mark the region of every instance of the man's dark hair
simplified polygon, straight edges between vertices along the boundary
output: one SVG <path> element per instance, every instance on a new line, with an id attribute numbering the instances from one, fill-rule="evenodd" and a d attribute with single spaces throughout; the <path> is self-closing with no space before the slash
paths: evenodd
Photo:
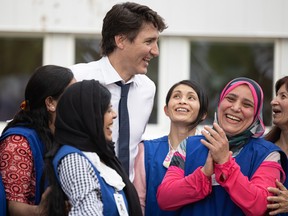
<path id="1" fill-rule="evenodd" d="M 104 19 L 103 18 L 102 34 L 101 49 L 102 55 L 106 56 L 113 52 L 116 47 L 114 36 L 122 34 L 125 35 L 131 42 L 135 39 L 144 23 L 152 23 L 157 30 L 160 32 L 167 28 L 166 24 L 164 23 L 164 19 L 160 16 L 153 10 L 146 6 L 131 2 L 125 2 L 127 3 L 118 4 L 114 5 L 110 11 L 108 11 Z"/>

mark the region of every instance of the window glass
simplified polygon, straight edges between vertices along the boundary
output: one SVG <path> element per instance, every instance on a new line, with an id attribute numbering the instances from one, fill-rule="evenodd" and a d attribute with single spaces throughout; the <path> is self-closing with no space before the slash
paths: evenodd
<path id="1" fill-rule="evenodd" d="M 38 67 L 42 65 L 43 39 L 39 38 L 10 38 L 0 37 L 0 121 L 5 121 L 9 119 L 13 118 L 14 114 L 18 111 L 21 103 L 24 99 L 25 87 L 27 82 L 34 70 Z"/>
<path id="2" fill-rule="evenodd" d="M 76 39 L 76 53 L 75 58 L 76 56 L 75 62 L 78 63 L 85 63 L 93 61 L 100 59 L 100 39 Z"/>
<path id="3" fill-rule="evenodd" d="M 158 92 L 157 90 L 159 85 L 158 84 L 158 73 L 159 57 L 156 57 L 151 60 L 149 64 L 147 76 L 155 83 L 156 87 L 156 93 L 154 99 L 154 103 L 151 115 L 149 121 L 150 124 L 157 124 L 158 106 L 157 107 L 158 96 Z"/>
<path id="4" fill-rule="evenodd" d="M 75 62 L 77 63 L 81 63 L 93 61 L 100 59 L 100 39 L 78 39 L 80 38 L 76 39 L 76 57 Z M 147 76 L 154 81 L 154 82 L 157 88 L 158 84 L 158 58 L 155 58 L 150 61 Z M 158 96 L 156 90 L 156 93 L 154 101 L 154 105 L 149 121 L 149 123 L 157 123 L 157 100 Z"/>
<path id="5" fill-rule="evenodd" d="M 247 77 L 253 79 L 259 83 L 263 90 L 264 94 L 263 116 L 265 125 L 271 125 L 271 111 L 270 102 L 272 97 L 273 83 L 273 66 L 274 56 L 273 43 L 239 43 L 198 41 L 196 42 L 191 42 L 191 56 L 190 79 L 200 82 L 203 87 L 205 86 L 206 91 L 209 97 L 209 112 L 208 117 L 204 123 L 207 124 L 212 124 L 214 117 L 214 113 L 217 105 L 220 92 L 224 87 L 224 85 L 232 79 L 238 77 Z"/>

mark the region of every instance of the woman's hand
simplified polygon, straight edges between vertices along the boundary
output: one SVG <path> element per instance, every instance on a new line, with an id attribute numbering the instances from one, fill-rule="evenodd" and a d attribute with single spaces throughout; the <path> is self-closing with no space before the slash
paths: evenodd
<path id="1" fill-rule="evenodd" d="M 280 213 L 287 213 L 288 211 L 288 191 L 282 183 L 277 180 L 276 179 L 276 184 L 277 188 L 272 187 L 268 187 L 268 191 L 275 194 L 274 196 L 269 196 L 268 195 L 267 200 L 271 203 L 267 205 L 267 209 L 270 210 L 269 215 L 276 215 Z"/>
<path id="2" fill-rule="evenodd" d="M 41 196 L 41 200 L 38 206 L 37 207 L 37 212 L 39 212 L 35 215 L 46 215 L 47 213 L 47 198 L 49 194 L 52 190 L 52 188 L 51 187 L 47 187 L 43 194 Z"/>
<path id="3" fill-rule="evenodd" d="M 222 164 L 228 161 L 230 156 L 229 149 L 229 143 L 225 133 L 222 129 L 217 123 L 213 123 L 213 128 L 207 127 L 209 126 L 204 126 L 204 129 L 206 129 L 201 132 L 203 136 L 204 135 L 207 140 L 201 139 L 202 144 L 206 146 L 209 150 L 213 159 L 214 162 L 218 164 Z"/>
<path id="4" fill-rule="evenodd" d="M 16 201 L 8 201 L 8 207 L 9 215 L 12 216 L 43 216 L 47 215 L 47 197 L 50 192 L 51 192 L 51 188 L 49 186 L 42 195 L 41 198 L 41 203 L 40 201 L 39 205 L 29 205 L 29 204 Z"/>
<path id="5" fill-rule="evenodd" d="M 212 157 L 210 152 L 209 150 L 205 164 L 201 169 L 205 176 L 210 177 L 211 177 L 211 176 L 214 172 L 213 158 Z"/>

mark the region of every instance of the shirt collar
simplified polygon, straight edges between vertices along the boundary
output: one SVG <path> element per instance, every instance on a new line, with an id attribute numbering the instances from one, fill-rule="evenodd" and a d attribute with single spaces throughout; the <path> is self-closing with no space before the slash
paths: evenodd
<path id="1" fill-rule="evenodd" d="M 119 81 L 124 82 L 124 81 L 120 76 L 118 73 L 111 64 L 108 57 L 107 56 L 103 56 L 105 57 L 102 57 L 104 66 L 105 66 L 105 70 L 104 77 L 105 82 L 107 85 L 118 82 Z M 133 77 L 125 83 L 135 83 L 135 76 L 133 76 Z"/>

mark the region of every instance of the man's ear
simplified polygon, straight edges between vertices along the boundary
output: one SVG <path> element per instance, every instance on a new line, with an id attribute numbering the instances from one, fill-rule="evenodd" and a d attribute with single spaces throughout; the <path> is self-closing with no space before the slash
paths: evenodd
<path id="1" fill-rule="evenodd" d="M 126 40 L 126 36 L 125 36 L 122 34 L 118 35 L 117 35 L 114 37 L 116 45 L 119 49 L 123 49 L 124 47 L 124 41 Z"/>
<path id="2" fill-rule="evenodd" d="M 56 106 L 57 104 L 56 100 L 55 100 L 50 96 L 48 96 L 45 100 L 46 107 L 48 112 L 55 112 L 56 110 Z"/>

